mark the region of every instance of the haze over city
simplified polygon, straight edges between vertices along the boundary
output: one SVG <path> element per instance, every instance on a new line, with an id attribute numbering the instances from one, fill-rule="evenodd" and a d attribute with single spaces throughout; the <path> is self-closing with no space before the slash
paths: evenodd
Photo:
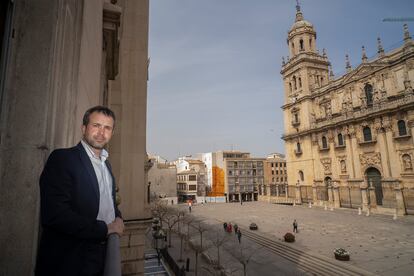
<path id="1" fill-rule="evenodd" d="M 255 1 L 237 0 L 225 1 L 215 0 L 209 1 L 175 0 L 169 1 L 151 0 L 150 5 L 150 19 L 148 103 L 148 125 L 147 148 L 150 153 L 160 155 L 170 160 L 179 156 L 218 150 L 236 150 L 249 151 L 255 156 L 264 156 L 273 152 L 284 152 L 283 139 L 283 117 L 281 108 L 284 98 L 280 72 L 282 56 L 288 56 L 287 33 L 294 21 L 296 1 L 265 0 Z M 385 51 L 401 45 L 403 36 L 403 22 L 382 20 L 388 18 L 395 19 L 412 16 L 414 2 L 410 1 L 380 1 L 339 1 L 305 0 L 300 2 L 304 18 L 313 24 L 317 33 L 317 47 L 321 53 L 325 47 L 336 77 L 345 73 L 345 55 L 349 53 L 351 64 L 354 68 L 361 63 L 361 45 L 365 46 L 368 57 L 375 56 L 377 49 L 377 37 L 381 37 Z M 410 29 L 414 29 L 413 22 L 408 22 Z"/>

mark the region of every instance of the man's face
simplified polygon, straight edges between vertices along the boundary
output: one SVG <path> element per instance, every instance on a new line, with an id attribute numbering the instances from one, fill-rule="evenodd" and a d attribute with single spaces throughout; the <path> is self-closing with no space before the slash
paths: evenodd
<path id="1" fill-rule="evenodd" d="M 82 125 L 83 139 L 93 148 L 97 150 L 103 149 L 108 142 L 109 142 L 111 138 L 113 133 L 114 121 L 112 117 L 104 115 L 103 113 L 94 112 L 89 115 L 89 122 L 87 126 Z"/>

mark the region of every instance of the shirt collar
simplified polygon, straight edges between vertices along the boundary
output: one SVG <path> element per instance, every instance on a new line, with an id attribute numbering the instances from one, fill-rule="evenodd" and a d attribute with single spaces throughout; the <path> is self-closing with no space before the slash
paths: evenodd
<path id="1" fill-rule="evenodd" d="M 85 149 L 89 157 L 92 158 L 98 159 L 104 161 L 109 157 L 109 153 L 104 149 L 102 149 L 100 156 L 96 156 L 96 155 L 89 145 L 88 145 L 82 138 L 81 143 Z"/>

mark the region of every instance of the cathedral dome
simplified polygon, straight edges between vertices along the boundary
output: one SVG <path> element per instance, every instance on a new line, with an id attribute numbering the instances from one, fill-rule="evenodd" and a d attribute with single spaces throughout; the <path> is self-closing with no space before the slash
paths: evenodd
<path id="1" fill-rule="evenodd" d="M 290 30 L 291 31 L 302 27 L 306 27 L 313 28 L 313 25 L 309 22 L 305 20 L 298 20 L 300 21 L 296 21 L 292 26 Z"/>

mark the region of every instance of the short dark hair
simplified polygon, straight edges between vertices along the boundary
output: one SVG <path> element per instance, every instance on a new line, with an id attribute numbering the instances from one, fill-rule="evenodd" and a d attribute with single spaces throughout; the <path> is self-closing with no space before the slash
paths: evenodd
<path id="1" fill-rule="evenodd" d="M 101 113 L 107 116 L 112 117 L 114 121 L 114 126 L 115 124 L 115 115 L 113 111 L 107 107 L 103 106 L 95 106 L 93 107 L 88 109 L 85 113 L 83 117 L 83 125 L 86 126 L 89 124 L 89 119 L 91 114 L 95 112 Z"/>

